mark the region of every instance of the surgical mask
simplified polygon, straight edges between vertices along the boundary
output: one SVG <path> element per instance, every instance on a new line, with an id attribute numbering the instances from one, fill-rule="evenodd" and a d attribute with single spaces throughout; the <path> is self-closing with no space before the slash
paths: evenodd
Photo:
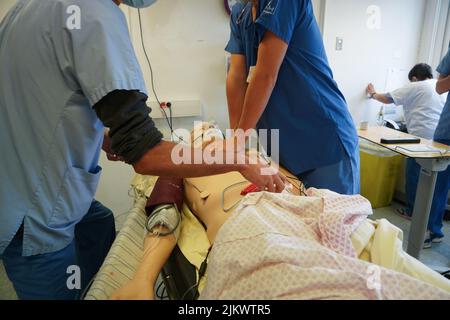
<path id="1" fill-rule="evenodd" d="M 122 0 L 122 3 L 131 7 L 138 8 L 145 8 L 150 6 L 156 2 L 158 0 Z"/>

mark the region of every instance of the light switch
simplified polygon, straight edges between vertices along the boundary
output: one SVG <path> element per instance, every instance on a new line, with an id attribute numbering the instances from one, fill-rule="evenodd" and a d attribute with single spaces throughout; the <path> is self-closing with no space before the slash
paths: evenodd
<path id="1" fill-rule="evenodd" d="M 336 51 L 342 51 L 343 49 L 344 39 L 340 37 L 337 37 L 336 40 Z"/>

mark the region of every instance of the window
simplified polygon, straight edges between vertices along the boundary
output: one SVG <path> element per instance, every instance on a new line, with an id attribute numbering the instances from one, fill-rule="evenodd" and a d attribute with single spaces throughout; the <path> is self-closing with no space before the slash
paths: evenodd
<path id="1" fill-rule="evenodd" d="M 421 47 L 419 55 L 419 60 L 422 62 L 426 62 L 434 68 L 436 68 L 445 54 L 446 54 L 450 47 L 450 0 L 427 0 L 425 6 L 426 6 L 423 27 L 424 25 L 422 36 Z"/>

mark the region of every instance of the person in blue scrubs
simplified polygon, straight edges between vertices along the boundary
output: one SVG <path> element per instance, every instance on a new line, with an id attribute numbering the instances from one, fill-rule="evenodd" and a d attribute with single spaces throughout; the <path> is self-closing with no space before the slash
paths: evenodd
<path id="1" fill-rule="evenodd" d="M 280 163 L 290 171 L 295 174 L 309 187 L 328 189 L 343 194 L 358 194 L 360 190 L 359 169 L 359 156 L 357 132 L 344 97 L 335 81 L 327 59 L 321 34 L 313 12 L 313 6 L 310 0 L 254 0 L 238 3 L 233 7 L 231 21 L 231 36 L 226 49 L 231 55 L 231 64 L 227 80 L 227 94 L 231 129 L 280 129 Z"/>
<path id="2" fill-rule="evenodd" d="M 450 189 L 450 166 L 446 171 L 440 172 L 437 179 L 433 201 L 429 219 L 427 235 L 424 246 L 428 248 L 432 246 L 432 243 L 438 243 L 442 242 L 444 237 L 443 228 L 443 220 L 448 200 L 448 193 Z M 437 128 L 434 136 L 434 140 L 450 147 L 450 94 L 445 105 Z M 439 73 L 439 79 L 436 85 L 436 90 L 438 94 L 442 94 L 450 92 L 450 50 L 437 68 L 437 72 Z"/>
<path id="3" fill-rule="evenodd" d="M 125 16 L 118 6 L 122 2 L 131 6 L 141 8 L 150 6 L 156 0 L 52 0 L 19 0 L 0 24 L 0 143 L 3 152 L 0 161 L 0 257 L 20 299 L 74 299 L 79 297 L 101 265 L 115 236 L 114 219 L 111 212 L 94 199 L 101 172 L 98 162 L 102 146 L 111 160 L 121 160 L 132 166 L 138 174 L 179 177 L 195 177 L 237 171 L 260 187 L 272 192 L 281 192 L 284 188 L 284 180 L 279 174 L 261 176 L 261 170 L 268 165 L 230 164 L 176 164 L 171 157 L 175 144 L 164 141 L 149 115 L 145 82 L 132 45 Z M 182 153 L 191 153 L 190 147 L 182 147 Z M 105 127 L 110 129 L 105 137 Z"/>

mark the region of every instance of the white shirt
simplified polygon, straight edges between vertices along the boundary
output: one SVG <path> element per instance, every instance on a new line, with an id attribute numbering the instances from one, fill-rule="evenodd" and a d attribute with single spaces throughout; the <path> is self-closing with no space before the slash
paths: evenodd
<path id="1" fill-rule="evenodd" d="M 434 134 L 447 98 L 447 94 L 439 95 L 436 91 L 436 86 L 437 80 L 433 79 L 417 82 L 413 82 L 401 88 L 391 92 L 390 95 L 396 105 L 403 105 L 408 130 L 410 134 L 427 139 L 433 139 Z"/>

